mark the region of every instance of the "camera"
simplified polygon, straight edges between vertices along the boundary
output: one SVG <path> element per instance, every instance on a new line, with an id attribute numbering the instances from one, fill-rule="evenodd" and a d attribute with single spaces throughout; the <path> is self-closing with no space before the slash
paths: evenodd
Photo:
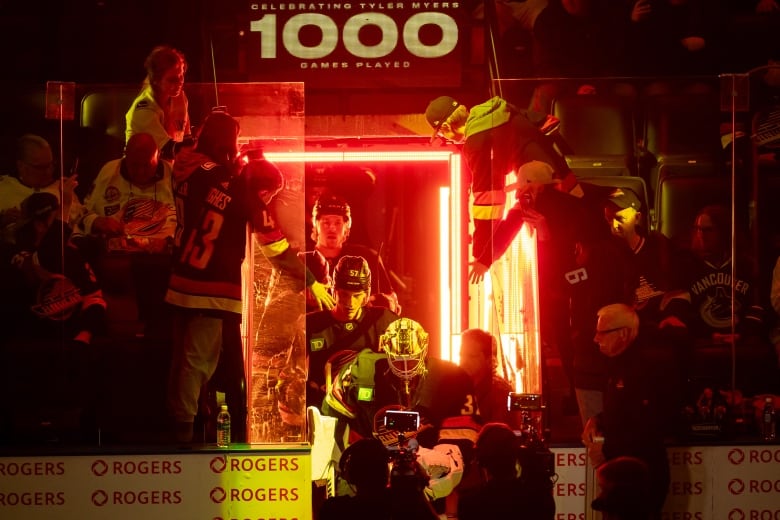
<path id="1" fill-rule="evenodd" d="M 540 411 L 544 408 L 542 402 L 542 396 L 539 394 L 528 394 L 509 392 L 507 402 L 509 411 Z"/>
<path id="2" fill-rule="evenodd" d="M 384 421 L 384 426 L 389 430 L 394 430 L 402 433 L 415 432 L 419 429 L 420 419 L 419 412 L 413 411 L 389 410 L 385 412 Z"/>
<path id="3" fill-rule="evenodd" d="M 529 479 L 538 479 L 544 483 L 556 481 L 555 464 L 554 454 L 550 451 L 541 434 L 541 414 L 545 408 L 541 394 L 530 394 L 510 392 L 507 397 L 507 407 L 510 412 L 520 412 L 521 420 L 520 429 L 514 431 L 519 440 L 521 465 L 529 470 L 527 474 Z"/>
<path id="4" fill-rule="evenodd" d="M 417 461 L 417 453 L 419 445 L 415 439 L 405 439 L 403 434 L 399 434 L 400 442 L 399 446 L 387 448 L 390 461 L 391 461 L 390 486 L 394 490 L 407 493 L 421 493 L 428 483 L 429 477 Z"/>
<path id="5" fill-rule="evenodd" d="M 398 445 L 387 446 L 388 457 L 391 462 L 391 487 L 411 491 L 421 491 L 427 484 L 428 479 L 417 462 L 417 453 L 419 445 L 415 438 L 407 439 L 404 433 L 415 432 L 419 429 L 420 419 L 419 411 L 387 410 L 384 415 L 384 425 L 386 429 L 398 432 Z"/>
<path id="6" fill-rule="evenodd" d="M 507 399 L 507 408 L 509 412 L 519 412 L 519 415 L 515 414 L 514 426 L 517 427 L 524 437 L 534 441 L 542 441 L 542 412 L 545 408 L 541 394 L 532 394 L 509 392 Z"/>

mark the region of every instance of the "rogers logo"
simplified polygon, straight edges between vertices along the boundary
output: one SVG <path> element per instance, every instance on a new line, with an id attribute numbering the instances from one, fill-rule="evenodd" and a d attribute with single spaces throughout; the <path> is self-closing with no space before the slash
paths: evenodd
<path id="1" fill-rule="evenodd" d="M 728 488 L 730 492 L 734 495 L 738 495 L 743 493 L 745 489 L 745 485 L 743 481 L 739 479 L 732 479 L 728 484 Z"/>
<path id="2" fill-rule="evenodd" d="M 745 514 L 742 510 L 738 509 L 734 509 L 728 512 L 728 520 L 743 520 L 746 518 Z"/>
<path id="3" fill-rule="evenodd" d="M 739 465 L 744 462 L 745 458 L 745 453 L 740 449 L 731 449 L 728 454 L 728 460 L 734 465 Z"/>
<path id="4" fill-rule="evenodd" d="M 101 507 L 105 505 L 108 501 L 108 495 L 105 491 L 101 490 L 96 490 L 91 497 L 92 503 L 96 506 Z"/>
<path id="5" fill-rule="evenodd" d="M 92 465 L 91 469 L 94 475 L 99 476 L 104 476 L 108 472 L 109 466 L 105 461 L 101 460 L 96 460 Z"/>
<path id="6" fill-rule="evenodd" d="M 215 503 L 220 504 L 226 499 L 227 495 L 224 489 L 220 487 L 216 487 L 211 490 L 210 495 L 211 500 Z"/>
<path id="7" fill-rule="evenodd" d="M 226 460 L 224 457 L 220 456 L 216 457 L 210 461 L 210 467 L 213 472 L 218 474 L 224 472 L 227 467 Z"/>

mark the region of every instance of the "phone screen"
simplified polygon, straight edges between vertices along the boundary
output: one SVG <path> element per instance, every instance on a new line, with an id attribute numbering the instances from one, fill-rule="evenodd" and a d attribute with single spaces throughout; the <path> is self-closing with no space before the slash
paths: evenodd
<path id="1" fill-rule="evenodd" d="M 386 428 L 402 432 L 408 432 L 417 431 L 419 428 L 419 412 L 409 411 L 388 410 L 385 415 L 384 422 Z"/>

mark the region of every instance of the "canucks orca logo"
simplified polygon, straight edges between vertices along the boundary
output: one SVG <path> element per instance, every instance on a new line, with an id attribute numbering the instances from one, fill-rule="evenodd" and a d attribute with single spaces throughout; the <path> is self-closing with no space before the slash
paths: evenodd
<path id="1" fill-rule="evenodd" d="M 700 315 L 702 319 L 708 326 L 720 329 L 729 327 L 731 324 L 732 304 L 732 300 L 725 287 L 718 287 L 713 295 L 708 295 L 700 307 Z M 739 315 L 740 307 L 738 300 L 735 307 L 735 315 Z"/>
<path id="2" fill-rule="evenodd" d="M 152 237 L 161 233 L 164 226 L 171 211 L 171 208 L 161 202 L 145 198 L 134 198 L 128 202 L 124 209 L 124 213 L 122 219 L 125 224 L 125 229 L 128 234 L 136 236 Z"/>
<path id="3" fill-rule="evenodd" d="M 82 301 L 82 297 L 78 288 L 67 278 L 61 275 L 54 274 L 48 279 L 43 282 L 39 288 L 37 296 L 37 303 L 32 306 L 31 310 L 38 316 L 55 321 L 64 321 L 68 319 L 80 308 Z"/>

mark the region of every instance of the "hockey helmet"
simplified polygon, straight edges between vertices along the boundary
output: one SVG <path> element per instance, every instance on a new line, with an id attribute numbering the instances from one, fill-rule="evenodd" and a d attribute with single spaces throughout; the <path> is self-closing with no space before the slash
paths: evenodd
<path id="1" fill-rule="evenodd" d="M 380 347 L 386 354 L 391 371 L 398 377 L 405 380 L 409 380 L 418 375 L 424 374 L 426 370 L 425 361 L 427 354 L 429 335 L 418 322 L 407 318 L 401 318 L 390 323 L 380 338 Z"/>
<path id="2" fill-rule="evenodd" d="M 325 215 L 335 215 L 343 218 L 347 228 L 351 228 L 351 210 L 349 205 L 346 200 L 339 196 L 326 191 L 319 197 L 315 203 L 312 212 L 312 221 L 315 227 L 319 219 Z"/>
<path id="3" fill-rule="evenodd" d="M 344 256 L 338 262 L 334 271 L 334 285 L 336 289 L 343 289 L 353 291 L 365 291 L 370 297 L 371 281 L 371 271 L 366 259 L 360 256 Z"/>

